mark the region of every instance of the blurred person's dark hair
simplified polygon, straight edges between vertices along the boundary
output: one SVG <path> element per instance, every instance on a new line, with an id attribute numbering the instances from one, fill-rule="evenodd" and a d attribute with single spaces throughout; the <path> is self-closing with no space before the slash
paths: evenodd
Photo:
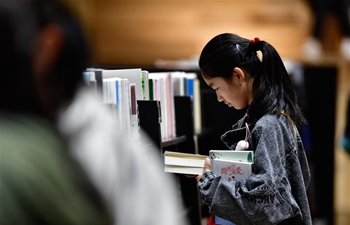
<path id="1" fill-rule="evenodd" d="M 70 12 L 70 11 L 57 1 L 37 0 L 2 0 L 0 6 L 0 27 L 2 27 L 2 35 L 0 35 L 0 57 L 1 77 L 0 88 L 2 91 L 0 102 L 2 102 L 0 109 L 8 111 L 15 111 L 37 113 L 41 114 L 46 113 L 51 117 L 59 105 L 72 98 L 75 92 L 77 86 L 82 80 L 82 72 L 87 68 L 89 61 L 89 51 L 86 38 L 78 21 Z M 48 68 L 43 71 L 47 75 L 34 79 L 34 76 L 38 76 L 35 66 L 34 57 L 37 52 L 39 35 L 42 29 L 49 25 L 53 25 L 60 29 L 62 39 L 62 43 L 54 62 L 50 65 L 40 65 Z M 40 99 L 38 92 L 41 92 L 40 98 L 47 96 L 47 99 Z"/>
<path id="2" fill-rule="evenodd" d="M 1 133 L 4 137 L 1 143 L 2 162 L 7 162 L 1 167 L 5 170 L 0 174 L 2 201 L 12 204 L 2 206 L 0 212 L 1 222 L 7 220 L 6 224 L 12 224 L 16 221 L 25 221 L 26 225 L 35 222 L 47 224 L 58 224 L 63 221 L 67 224 L 80 224 L 94 217 L 89 224 L 107 224 L 111 222 L 105 204 L 100 195 L 85 173 L 82 167 L 68 153 L 67 144 L 53 123 L 48 123 L 47 119 L 55 119 L 57 110 L 72 99 L 77 89 L 79 84 L 83 82 L 82 73 L 87 68 L 89 57 L 89 49 L 81 26 L 72 13 L 59 2 L 54 0 L 0 0 L 0 91 L 0 109 Z M 28 192 L 31 188 L 35 188 L 35 192 Z M 55 46 L 47 48 L 51 43 Z M 86 211 L 92 215 L 84 215 Z M 17 212 L 24 212 L 19 214 L 13 215 Z M 61 173 L 62 177 L 56 176 Z"/>

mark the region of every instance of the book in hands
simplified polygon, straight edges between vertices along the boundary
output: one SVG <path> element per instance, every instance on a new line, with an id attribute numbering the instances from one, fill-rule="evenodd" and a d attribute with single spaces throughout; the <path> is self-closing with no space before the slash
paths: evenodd
<path id="1" fill-rule="evenodd" d="M 190 174 L 197 175 L 203 173 L 205 158 L 210 157 L 212 172 L 217 175 L 225 175 L 224 170 L 223 168 L 221 173 L 221 169 L 220 165 L 225 166 L 226 170 L 226 175 L 234 172 L 237 173 L 237 180 L 243 171 L 245 175 L 251 171 L 252 164 L 254 160 L 254 151 L 243 150 L 245 151 L 237 150 L 233 151 L 229 150 L 210 150 L 209 155 L 210 156 L 197 154 L 185 153 L 180 152 L 166 151 L 164 153 L 164 171 L 171 173 Z M 234 167 L 230 167 L 231 163 L 236 163 Z M 229 171 L 230 168 L 233 171 Z M 236 169 L 236 165 L 238 166 Z M 244 169 L 247 168 L 247 170 Z"/>
<path id="2" fill-rule="evenodd" d="M 209 156 L 197 154 L 183 153 L 179 152 L 165 151 L 164 154 L 164 171 L 170 173 L 188 174 L 191 175 L 198 175 L 202 173 L 204 168 L 205 159 L 209 157 Z"/>
<path id="3" fill-rule="evenodd" d="M 252 167 L 254 160 L 254 152 L 250 150 L 210 150 L 209 155 L 211 163 L 211 170 L 215 175 L 220 176 L 230 182 L 232 181 L 239 180 L 246 178 L 250 175 L 252 171 Z M 219 224 L 236 225 L 231 222 L 217 216 L 215 216 L 215 223 Z"/>
<path id="4" fill-rule="evenodd" d="M 252 171 L 252 167 L 254 160 L 254 152 L 249 150 L 210 150 L 209 155 L 211 163 L 211 170 L 215 175 L 224 177 L 228 181 L 238 180 L 246 178 L 250 175 Z"/>

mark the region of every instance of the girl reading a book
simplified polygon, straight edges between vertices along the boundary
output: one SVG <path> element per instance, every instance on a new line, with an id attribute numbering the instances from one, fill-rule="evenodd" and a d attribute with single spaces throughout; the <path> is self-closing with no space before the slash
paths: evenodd
<path id="1" fill-rule="evenodd" d="M 211 39 L 206 45 L 200 55 L 199 64 L 204 81 L 216 92 L 218 101 L 236 109 L 247 109 L 246 114 L 228 131 L 220 137 L 230 150 L 241 149 L 243 148 L 253 150 L 255 155 L 252 173 L 245 179 L 229 181 L 211 172 L 210 160 L 206 158 L 204 172 L 196 177 L 202 202 L 207 205 L 211 214 L 238 225 L 251 224 L 312 224 L 307 194 L 307 190 L 311 177 L 308 162 L 298 130 L 306 121 L 298 104 L 296 91 L 283 63 L 277 51 L 269 43 L 256 38 L 252 40 L 246 39 L 234 34 L 222 33 Z M 212 216 L 208 224 L 215 223 Z M 242 146 L 241 139 L 245 142 Z"/>

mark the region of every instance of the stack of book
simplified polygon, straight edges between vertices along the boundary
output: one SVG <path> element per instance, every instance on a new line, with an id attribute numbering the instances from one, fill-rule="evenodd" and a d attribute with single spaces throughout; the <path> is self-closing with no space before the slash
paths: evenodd
<path id="1" fill-rule="evenodd" d="M 229 182 L 236 181 L 247 178 L 252 172 L 252 168 L 254 161 L 254 151 L 250 150 L 209 150 L 209 156 L 176 152 L 164 151 L 164 172 L 192 175 L 197 175 L 203 173 L 204 166 L 205 160 L 208 156 L 210 159 L 211 171 L 216 175 L 224 178 Z M 235 225 L 231 222 L 221 218 L 217 216 L 214 216 L 216 224 Z"/>
<path id="2" fill-rule="evenodd" d="M 254 152 L 250 150 L 237 150 L 233 151 L 229 150 L 210 150 L 208 156 L 204 155 L 186 153 L 167 151 L 164 152 L 164 171 L 169 173 L 190 174 L 197 175 L 202 173 L 204 168 L 205 159 L 210 157 L 211 171 L 218 176 L 222 176 L 229 181 L 242 179 L 248 177 L 252 170 L 254 159 Z"/>

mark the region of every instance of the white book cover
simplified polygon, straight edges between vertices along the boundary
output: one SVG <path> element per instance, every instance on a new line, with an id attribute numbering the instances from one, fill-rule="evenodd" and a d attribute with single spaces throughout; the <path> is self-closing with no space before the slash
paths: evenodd
<path id="1" fill-rule="evenodd" d="M 222 176 L 224 178 L 228 181 L 240 180 L 246 178 L 251 174 L 252 170 L 252 162 L 233 161 L 219 158 L 213 160 L 213 164 L 211 165 L 212 171 L 212 172 L 218 176 Z"/>
<path id="2" fill-rule="evenodd" d="M 233 181 L 237 181 L 243 179 L 248 178 L 252 171 L 253 164 L 254 160 L 254 150 L 210 150 L 209 155 L 211 162 L 211 166 L 212 172 L 218 176 L 221 176 L 229 182 Z M 215 216 L 215 223 L 220 224 L 235 225 L 231 222 L 217 216 Z"/>

